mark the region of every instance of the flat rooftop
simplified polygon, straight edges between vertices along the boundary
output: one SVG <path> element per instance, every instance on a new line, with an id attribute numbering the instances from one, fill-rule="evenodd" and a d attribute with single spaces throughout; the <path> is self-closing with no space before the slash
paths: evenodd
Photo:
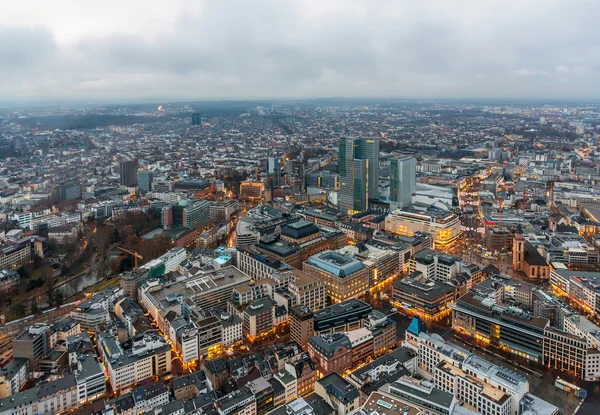
<path id="1" fill-rule="evenodd" d="M 361 261 L 350 256 L 343 255 L 337 252 L 327 250 L 320 253 L 310 256 L 307 261 L 308 264 L 314 266 L 332 274 L 338 277 L 343 277 L 361 270 L 365 267 Z"/>
<path id="2" fill-rule="evenodd" d="M 150 294 L 155 300 L 158 303 L 170 296 L 183 296 L 185 299 L 199 295 L 206 294 L 222 289 L 236 286 L 250 281 L 250 277 L 232 265 L 214 271 L 200 274 L 180 281 L 172 282 L 166 284 L 158 283 L 161 288 L 152 288 Z M 148 284 L 147 280 L 144 284 Z"/>

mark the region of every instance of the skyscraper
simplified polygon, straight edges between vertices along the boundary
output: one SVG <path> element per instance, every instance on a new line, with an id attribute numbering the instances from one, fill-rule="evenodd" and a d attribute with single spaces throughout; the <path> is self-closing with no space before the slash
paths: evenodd
<path id="1" fill-rule="evenodd" d="M 147 192 L 151 191 L 152 188 L 153 174 L 151 171 L 147 171 L 143 170 L 144 171 L 139 171 L 137 174 L 138 185 L 139 189 L 144 191 Z"/>
<path id="2" fill-rule="evenodd" d="M 201 117 L 200 113 L 193 113 L 192 116 L 192 125 L 201 125 Z"/>
<path id="3" fill-rule="evenodd" d="M 271 175 L 273 186 L 279 186 L 281 183 L 281 160 L 277 157 L 269 157 L 267 160 L 267 172 L 270 177 Z"/>
<path id="4" fill-rule="evenodd" d="M 137 185 L 137 160 L 126 160 L 120 162 L 120 185 L 128 187 L 132 187 Z"/>
<path id="5" fill-rule="evenodd" d="M 368 208 L 369 203 L 369 199 L 374 199 L 378 197 L 379 170 L 379 138 L 342 138 L 339 144 L 339 159 L 338 166 L 339 170 L 340 190 L 338 200 L 338 208 L 341 213 L 351 214 L 362 211 Z"/>
<path id="6" fill-rule="evenodd" d="M 390 208 L 391 210 L 408 206 L 412 203 L 412 197 L 416 189 L 416 159 L 412 157 L 402 157 L 400 158 L 395 158 L 390 160 Z"/>

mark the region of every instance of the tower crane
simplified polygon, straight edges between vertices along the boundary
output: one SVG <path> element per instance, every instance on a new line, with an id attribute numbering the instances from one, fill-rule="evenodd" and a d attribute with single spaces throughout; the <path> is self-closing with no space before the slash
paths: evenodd
<path id="1" fill-rule="evenodd" d="M 137 269 L 138 265 L 138 259 L 143 259 L 143 256 L 136 252 L 137 251 L 133 251 L 120 247 L 117 248 L 119 249 L 127 253 L 128 253 L 134 257 L 134 269 Z"/>

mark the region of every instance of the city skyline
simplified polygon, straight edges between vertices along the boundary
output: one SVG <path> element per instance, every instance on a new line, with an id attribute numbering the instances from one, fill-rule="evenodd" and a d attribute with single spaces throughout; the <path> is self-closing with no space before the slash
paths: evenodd
<path id="1" fill-rule="evenodd" d="M 568 1 L 491 3 L 465 2 L 450 5 L 440 1 L 421 4 L 390 2 L 374 3 L 362 1 L 298 2 L 178 2 L 145 4 L 105 2 L 98 6 L 63 0 L 60 7 L 37 1 L 6 5 L 0 20 L 0 60 L 6 63 L 0 70 L 0 106 L 43 103 L 121 103 L 189 100 L 310 98 L 331 96 L 436 99 L 449 98 L 594 99 L 600 90 L 594 21 L 600 2 L 580 0 L 575 8 Z"/>

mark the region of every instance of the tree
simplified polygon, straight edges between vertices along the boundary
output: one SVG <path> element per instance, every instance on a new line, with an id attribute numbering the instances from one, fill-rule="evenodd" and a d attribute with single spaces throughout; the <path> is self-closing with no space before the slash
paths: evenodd
<path id="1" fill-rule="evenodd" d="M 26 316 L 26 312 L 25 308 L 23 304 L 19 302 L 18 302 L 11 305 L 9 312 L 13 318 L 13 319 L 17 319 L 22 318 Z"/>
<path id="2" fill-rule="evenodd" d="M 60 291 L 56 291 L 54 294 L 54 304 L 58 306 L 62 305 L 64 302 L 64 296 Z"/>
<path id="3" fill-rule="evenodd" d="M 32 314 L 38 314 L 39 312 L 39 308 L 36 300 L 34 296 L 31 300 L 30 310 Z"/>
<path id="4" fill-rule="evenodd" d="M 54 305 L 56 281 L 54 276 L 50 274 L 45 280 L 46 288 L 46 292 L 48 299 L 48 304 L 51 308 Z"/>

